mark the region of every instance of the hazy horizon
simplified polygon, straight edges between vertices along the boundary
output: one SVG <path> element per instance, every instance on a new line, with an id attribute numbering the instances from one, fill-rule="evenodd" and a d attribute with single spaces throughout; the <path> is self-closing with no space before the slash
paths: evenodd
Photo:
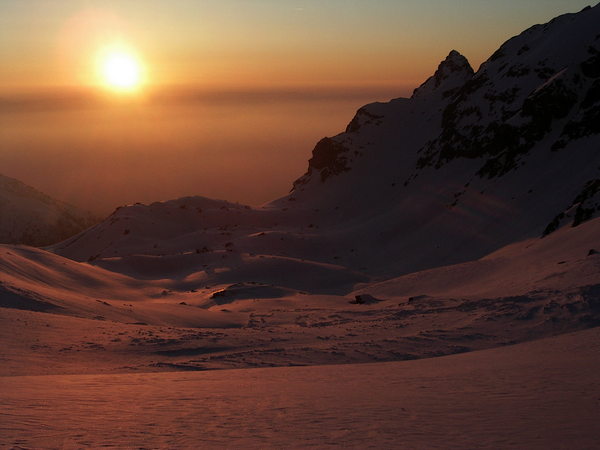
<path id="1" fill-rule="evenodd" d="M 105 216 L 118 206 L 131 203 L 161 201 L 184 196 L 197 195 L 256 205 L 276 199 L 289 191 L 293 181 L 304 173 L 313 147 L 320 138 L 342 132 L 358 108 L 373 101 L 386 101 L 394 97 L 410 95 L 410 88 L 360 86 L 332 89 L 304 87 L 268 90 L 211 91 L 204 89 L 175 89 L 140 98 L 116 100 L 104 98 L 90 90 L 44 90 L 44 95 L 20 94 L 0 97 L 0 118 L 4 151 L 0 152 L 0 173 L 20 180 L 53 197 Z"/>

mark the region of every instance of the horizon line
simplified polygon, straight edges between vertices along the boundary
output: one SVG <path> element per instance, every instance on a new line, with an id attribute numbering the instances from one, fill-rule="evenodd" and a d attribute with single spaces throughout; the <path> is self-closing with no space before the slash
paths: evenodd
<path id="1" fill-rule="evenodd" d="M 313 84 L 292 84 L 273 86 L 212 86 L 193 84 L 149 85 L 139 92 L 128 94 L 112 93 L 101 87 L 93 86 L 43 86 L 20 90 L 0 91 L 0 113 L 12 113 L 42 111 L 82 109 L 112 106 L 125 105 L 168 106 L 202 103 L 264 103 L 278 101 L 301 102 L 366 100 L 375 101 L 388 101 L 394 98 L 410 96 L 419 83 L 404 81 L 406 82 L 333 84 L 329 83 Z"/>

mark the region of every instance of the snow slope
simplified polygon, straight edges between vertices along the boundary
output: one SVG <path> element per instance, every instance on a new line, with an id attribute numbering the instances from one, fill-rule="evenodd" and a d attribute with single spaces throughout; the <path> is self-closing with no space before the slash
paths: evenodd
<path id="1" fill-rule="evenodd" d="M 142 279 L 116 273 L 84 262 L 76 262 L 42 250 L 0 245 L 0 308 L 0 342 L 12 342 L 3 352 L 2 375 L 117 372 L 171 370 L 194 370 L 387 361 L 430 357 L 494 347 L 593 327 L 600 324 L 600 217 L 574 228 L 566 226 L 544 238 L 533 238 L 510 245 L 476 261 L 426 270 L 379 282 L 358 284 L 358 289 L 347 295 L 326 295 L 299 291 L 285 286 L 294 275 L 278 271 L 277 260 L 270 266 L 280 285 L 255 282 L 207 282 L 210 276 L 201 269 L 193 274 L 184 264 L 185 272 L 162 279 Z M 356 295 L 369 295 L 380 301 L 356 302 Z"/>
<path id="2" fill-rule="evenodd" d="M 29 186 L 15 179 L 0 175 L 0 242 L 5 243 L 23 244 L 39 246 L 52 244 L 65 239 L 91 226 L 96 220 L 91 215 L 65 203 L 57 201 Z"/>

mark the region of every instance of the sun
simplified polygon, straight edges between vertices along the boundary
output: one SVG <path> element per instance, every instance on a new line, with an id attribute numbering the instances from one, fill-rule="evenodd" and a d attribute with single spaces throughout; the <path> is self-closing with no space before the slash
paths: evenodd
<path id="1" fill-rule="evenodd" d="M 111 89 L 121 91 L 133 91 L 138 89 L 141 83 L 142 68 L 140 63 L 132 53 L 122 50 L 111 50 L 104 52 L 101 58 L 101 76 L 104 84 Z"/>

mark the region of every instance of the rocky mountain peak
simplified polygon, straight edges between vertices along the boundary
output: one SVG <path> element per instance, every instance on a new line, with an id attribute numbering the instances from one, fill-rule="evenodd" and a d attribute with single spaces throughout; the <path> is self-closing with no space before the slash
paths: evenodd
<path id="1" fill-rule="evenodd" d="M 466 58 L 456 50 L 452 50 L 444 60 L 439 65 L 435 73 L 418 88 L 414 92 L 412 97 L 415 98 L 425 97 L 438 92 L 444 94 L 461 86 L 474 76 L 474 71 Z"/>

